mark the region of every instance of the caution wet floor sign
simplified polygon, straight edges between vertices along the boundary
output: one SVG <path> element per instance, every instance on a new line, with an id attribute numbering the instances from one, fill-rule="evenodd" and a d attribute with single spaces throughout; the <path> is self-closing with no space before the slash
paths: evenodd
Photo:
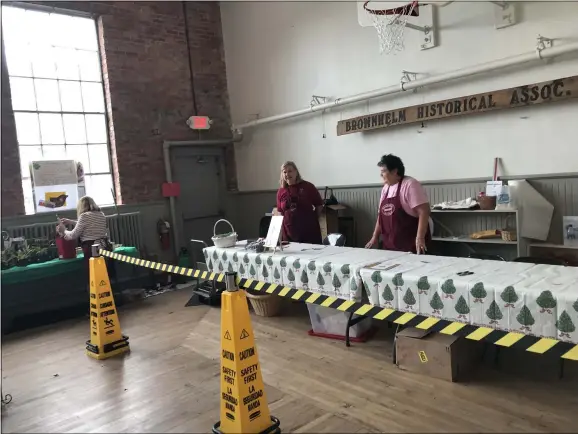
<path id="1" fill-rule="evenodd" d="M 222 293 L 221 306 L 221 366 L 220 425 L 217 432 L 228 433 L 252 433 L 273 432 L 272 421 L 268 406 L 255 343 L 246 296 L 244 291 L 227 292 Z"/>
<path id="2" fill-rule="evenodd" d="M 89 262 L 90 278 L 90 339 L 86 343 L 86 351 L 89 356 L 101 360 L 125 352 L 129 350 L 128 338 L 122 335 L 118 316 L 104 258 L 102 257 L 92 257 Z"/>

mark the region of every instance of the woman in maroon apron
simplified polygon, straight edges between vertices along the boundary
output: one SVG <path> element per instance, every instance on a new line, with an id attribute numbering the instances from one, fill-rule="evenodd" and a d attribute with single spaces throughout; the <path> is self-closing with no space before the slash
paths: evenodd
<path id="1" fill-rule="evenodd" d="M 284 217 L 282 231 L 282 237 L 284 241 L 303 243 L 318 244 L 322 243 L 321 236 L 321 232 L 318 219 L 323 206 L 323 202 L 317 188 L 309 182 L 303 180 L 300 175 L 295 163 L 288 161 L 281 166 L 280 188 L 277 194 L 277 209 Z"/>
<path id="2" fill-rule="evenodd" d="M 405 176 L 405 168 L 401 159 L 393 155 L 384 155 L 378 164 L 381 170 L 381 175 L 385 183 L 381 197 L 375 229 L 371 240 L 366 244 L 366 248 L 371 248 L 377 243 L 381 234 L 383 247 L 387 250 L 401 251 L 417 253 L 425 253 L 431 238 L 429 226 L 430 207 L 426 192 L 418 181 L 413 178 Z"/>

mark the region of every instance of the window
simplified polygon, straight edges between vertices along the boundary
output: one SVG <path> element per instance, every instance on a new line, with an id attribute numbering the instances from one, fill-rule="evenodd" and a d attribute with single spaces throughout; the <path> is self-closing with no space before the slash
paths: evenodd
<path id="1" fill-rule="evenodd" d="M 34 208 L 29 168 L 29 161 L 47 159 L 72 159 L 82 162 L 85 171 L 86 191 L 101 206 L 112 205 L 114 201 L 111 190 L 113 186 L 111 170 L 104 96 L 96 24 L 93 19 L 6 6 L 2 6 L 2 19 L 4 43 L 19 147 L 26 214 L 34 214 Z"/>

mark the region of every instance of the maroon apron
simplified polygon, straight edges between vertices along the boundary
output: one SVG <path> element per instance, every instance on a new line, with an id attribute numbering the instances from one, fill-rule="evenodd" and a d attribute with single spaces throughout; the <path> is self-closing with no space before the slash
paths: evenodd
<path id="1" fill-rule="evenodd" d="M 410 215 L 404 211 L 401 202 L 399 195 L 402 185 L 403 177 L 399 183 L 395 197 L 388 198 L 389 186 L 387 189 L 379 207 L 379 220 L 381 231 L 383 249 L 388 250 L 410 252 L 416 253 L 416 239 L 418 230 L 419 218 Z M 427 246 L 432 238 L 428 228 L 425 240 Z"/>

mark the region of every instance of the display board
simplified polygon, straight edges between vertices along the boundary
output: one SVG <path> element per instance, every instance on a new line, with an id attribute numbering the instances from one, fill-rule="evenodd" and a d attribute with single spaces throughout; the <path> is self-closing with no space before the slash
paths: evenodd
<path id="1" fill-rule="evenodd" d="M 79 176 L 77 163 L 73 160 L 46 160 L 44 161 L 34 161 L 30 163 L 30 167 L 34 201 L 35 209 L 36 213 L 71 210 L 76 209 L 79 197 Z M 81 177 L 84 178 L 83 172 Z"/>

